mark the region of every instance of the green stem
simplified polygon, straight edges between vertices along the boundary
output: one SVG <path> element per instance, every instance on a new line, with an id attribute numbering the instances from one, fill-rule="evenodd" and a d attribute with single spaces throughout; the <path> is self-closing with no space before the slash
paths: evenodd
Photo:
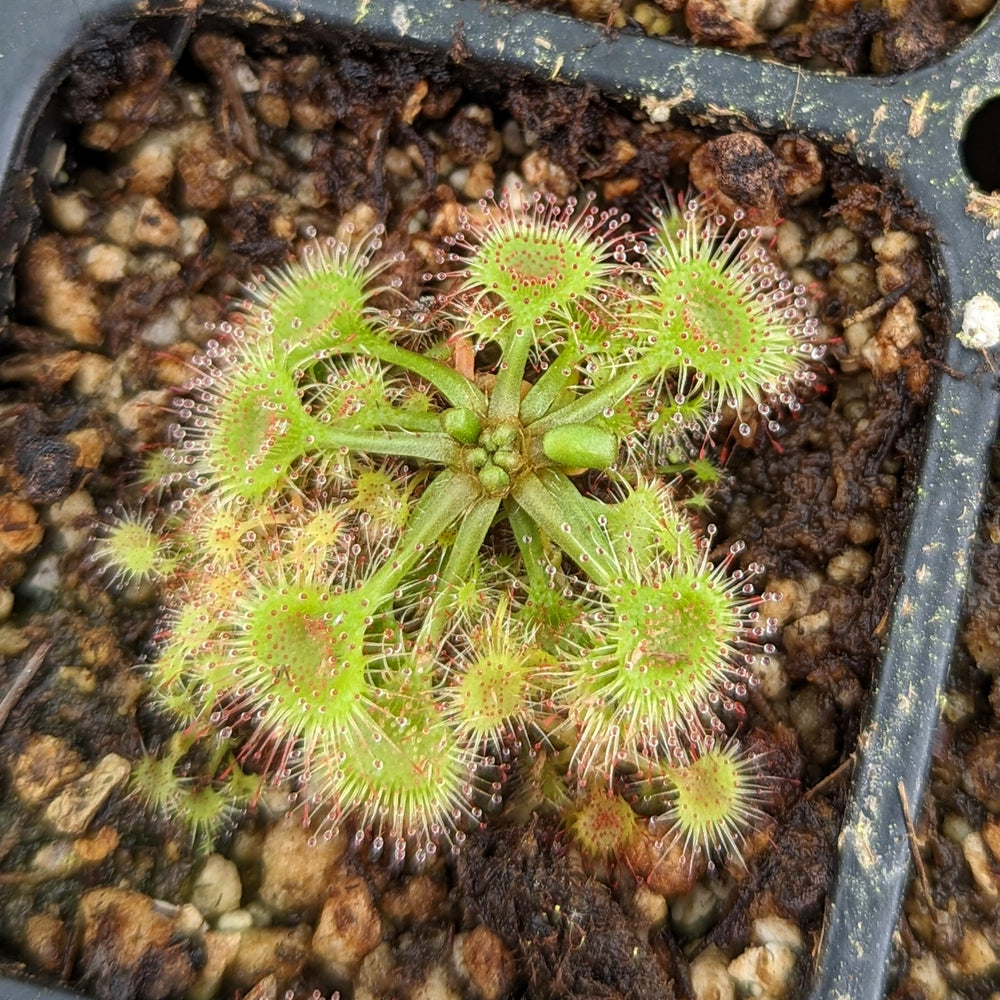
<path id="1" fill-rule="evenodd" d="M 445 398 L 451 406 L 468 408 L 478 413 L 486 413 L 486 397 L 471 381 L 455 369 L 423 355 L 383 340 L 373 338 L 366 341 L 361 352 L 377 358 L 383 362 L 403 368 L 424 379 L 436 388 Z M 341 353 L 352 353 L 346 347 Z"/>
<path id="2" fill-rule="evenodd" d="M 544 434 L 548 430 L 561 425 L 572 423 L 585 423 L 603 412 L 606 407 L 615 405 L 623 398 L 640 387 L 660 369 L 652 359 L 644 358 L 628 366 L 603 386 L 580 395 L 571 402 L 529 424 L 526 428 L 532 436 Z"/>
<path id="3" fill-rule="evenodd" d="M 616 571 L 612 555 L 605 546 L 602 529 L 574 486 L 563 474 L 551 469 L 543 469 L 519 478 L 511 491 L 511 496 L 549 537 L 551 541 L 566 553 L 597 585 L 606 585 L 616 577 Z"/>
<path id="4" fill-rule="evenodd" d="M 446 469 L 439 473 L 417 501 L 408 523 L 389 560 L 365 582 L 365 587 L 384 594 L 391 593 L 410 570 L 450 526 L 483 495 L 477 481 L 467 474 Z"/>
<path id="5" fill-rule="evenodd" d="M 440 434 L 442 430 L 440 416 L 437 412 L 432 413 L 416 411 L 410 412 L 402 408 L 392 407 L 386 409 L 385 418 L 378 421 L 381 428 L 388 430 L 395 430 L 423 434 Z"/>
<path id="6" fill-rule="evenodd" d="M 521 390 L 526 366 L 534 334 L 534 317 L 529 315 L 525 317 L 513 317 L 508 321 L 510 325 L 507 345 L 502 355 L 500 367 L 489 399 L 489 417 L 498 421 L 514 419 L 518 417 L 521 404 Z"/>
<path id="7" fill-rule="evenodd" d="M 512 531 L 521 554 L 525 575 L 528 579 L 529 591 L 543 591 L 549 586 L 549 579 L 544 567 L 548 562 L 537 525 L 521 506 L 509 500 L 504 500 L 504 506 Z"/>
<path id="8" fill-rule="evenodd" d="M 316 445 L 321 449 L 341 450 L 346 449 L 357 452 L 420 459 L 444 465 L 451 465 L 460 459 L 462 448 L 452 437 L 440 431 L 433 433 L 414 433 L 403 431 L 372 429 L 368 430 L 355 430 L 340 423 L 321 423 L 317 421 L 312 432 Z"/>
<path id="9" fill-rule="evenodd" d="M 500 502 L 497 498 L 484 496 L 465 513 L 459 526 L 445 564 L 440 574 L 440 582 L 446 586 L 462 582 L 480 551 L 488 531 L 496 515 Z"/>
<path id="10" fill-rule="evenodd" d="M 576 375 L 576 365 L 584 355 L 576 345 L 567 344 L 556 358 L 541 375 L 521 401 L 519 413 L 523 423 L 527 424 L 544 416 L 558 397 L 573 381 Z"/>
<path id="11" fill-rule="evenodd" d="M 421 630 L 420 644 L 430 646 L 436 645 L 448 622 L 450 611 L 449 589 L 451 585 L 461 584 L 469 575 L 470 569 L 478 557 L 487 533 L 494 520 L 500 501 L 491 497 L 482 497 L 463 516 L 439 577 L 439 590 L 427 619 Z"/>

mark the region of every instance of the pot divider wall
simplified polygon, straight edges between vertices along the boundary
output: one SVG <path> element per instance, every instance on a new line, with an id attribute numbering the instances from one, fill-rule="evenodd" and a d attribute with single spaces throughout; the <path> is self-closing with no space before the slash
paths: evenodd
<path id="1" fill-rule="evenodd" d="M 965 129 L 975 112 L 1000 96 L 1000 21 L 996 11 L 959 49 L 937 64 L 897 78 L 844 78 L 646 38 L 616 35 L 563 17 L 462 0 L 348 6 L 333 0 L 280 3 L 296 21 L 317 22 L 388 44 L 459 56 L 467 62 L 568 82 L 586 82 L 610 95 L 637 103 L 656 121 L 677 113 L 770 132 L 794 129 L 898 181 L 936 231 L 940 289 L 951 305 L 951 332 L 961 329 L 963 305 L 978 292 L 997 294 L 995 244 L 988 243 L 985 224 L 965 212 L 971 186 L 962 161 L 975 162 L 982 137 Z M 949 370 L 939 380 L 886 649 L 858 751 L 851 796 L 839 844 L 838 875 L 828 906 L 822 946 L 809 996 L 814 1000 L 881 1000 L 889 974 L 890 948 L 911 863 L 899 785 L 916 813 L 922 798 L 938 716 L 938 699 L 950 662 L 968 570 L 969 548 L 976 531 L 988 449 L 996 434 L 998 395 L 985 357 L 950 337 L 943 361 Z M 0 88 L 6 112 L 0 124 L 0 167 L 4 172 L 5 223 L 0 250 L 8 263 L 35 216 L 30 187 L 31 168 L 43 151 L 46 130 L 35 126 L 70 57 L 101 26 L 122 24 L 133 15 L 128 6 L 109 0 L 84 0 L 41 8 L 27 0 L 3 0 L 7 29 L 0 45 Z M 0 979 L 0 995 L 17 1000 L 66 995 Z M 142 14 L 177 12 L 177 3 L 142 4 Z M 212 5 L 223 12 L 240 10 L 241 5 Z M 9 267 L 0 289 L 9 298 Z M 190 22 L 178 19 L 178 41 Z"/>

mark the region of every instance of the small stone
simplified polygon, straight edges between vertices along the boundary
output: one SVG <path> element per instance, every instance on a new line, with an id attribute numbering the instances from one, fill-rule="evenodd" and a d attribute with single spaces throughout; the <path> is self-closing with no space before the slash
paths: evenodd
<path id="1" fill-rule="evenodd" d="M 864 583 L 870 574 L 873 562 L 872 557 L 865 549 L 856 546 L 852 546 L 830 559 L 827 565 L 827 574 L 832 581 L 836 583 L 858 586 Z"/>
<path id="2" fill-rule="evenodd" d="M 52 909 L 30 915 L 25 923 L 22 947 L 32 966 L 39 971 L 55 976 L 61 975 L 72 945 L 72 938 L 66 925 Z"/>
<path id="3" fill-rule="evenodd" d="M 44 528 L 39 522 L 35 508 L 25 500 L 11 495 L 0 498 L 0 563 L 10 558 L 23 555 L 37 547 L 43 538 Z"/>
<path id="4" fill-rule="evenodd" d="M 328 840 L 321 838 L 315 839 L 309 830 L 304 828 L 299 817 L 290 815 L 267 831 L 261 851 L 262 881 L 258 894 L 261 901 L 273 912 L 282 915 L 317 910 L 323 905 L 335 875 L 340 869 L 339 863 L 346 850 L 346 840 L 340 833 Z"/>
<path id="5" fill-rule="evenodd" d="M 22 596 L 43 604 L 52 599 L 52 595 L 60 591 L 63 584 L 59 556 L 54 552 L 33 560 L 28 571 L 19 584 L 19 592 Z"/>
<path id="6" fill-rule="evenodd" d="M 80 930 L 78 968 L 83 982 L 98 996 L 142 996 L 144 1000 L 163 1000 L 181 995 L 195 980 L 195 946 L 178 935 L 176 917 L 168 915 L 149 897 L 130 890 L 115 888 L 101 888 L 85 892 L 77 909 Z"/>
<path id="7" fill-rule="evenodd" d="M 669 911 L 665 898 L 651 889 L 644 883 L 639 883 L 636 887 L 631 903 L 631 909 L 637 920 L 647 928 L 652 929 L 661 926 L 667 919 Z"/>
<path id="8" fill-rule="evenodd" d="M 237 867 L 233 862 L 214 852 L 207 857 L 192 887 L 190 901 L 206 919 L 213 920 L 225 913 L 239 908 L 242 896 L 242 885 Z"/>
<path id="9" fill-rule="evenodd" d="M 10 779 L 14 791 L 24 804 L 30 807 L 38 806 L 65 785 L 83 773 L 85 767 L 79 755 L 60 737 L 43 734 L 33 734 L 22 752 L 15 755 L 9 766 Z"/>
<path id="10" fill-rule="evenodd" d="M 77 455 L 74 464 L 76 468 L 84 470 L 94 470 L 99 467 L 104 454 L 105 436 L 95 427 L 85 427 L 67 433 L 65 437 L 66 442 L 77 450 Z"/>
<path id="11" fill-rule="evenodd" d="M 255 922 L 253 914 L 249 909 L 241 908 L 225 912 L 216 920 L 216 929 L 221 932 L 236 933 L 246 930 L 254 926 Z"/>
<path id="12" fill-rule="evenodd" d="M 798 733 L 803 751 L 810 762 L 817 764 L 829 763 L 836 757 L 838 750 L 838 731 L 836 705 L 830 692 L 816 684 L 809 684 L 792 695 L 789 704 L 789 718 Z"/>
<path id="13" fill-rule="evenodd" d="M 782 701 L 787 697 L 789 689 L 789 678 L 783 662 L 783 658 L 776 654 L 771 654 L 765 657 L 756 657 L 752 665 L 752 670 L 759 682 L 761 692 L 765 698 L 772 702 Z"/>
<path id="14" fill-rule="evenodd" d="M 123 429 L 139 436 L 146 443 L 162 440 L 162 426 L 169 413 L 171 394 L 168 389 L 161 390 L 145 390 L 122 402 L 117 411 L 118 421 Z"/>
<path id="15" fill-rule="evenodd" d="M 962 982 L 980 982 L 995 974 L 1000 964 L 995 951 L 985 934 L 976 927 L 969 924 L 965 929 L 945 967 L 946 975 L 954 984 L 955 980 Z"/>
<path id="16" fill-rule="evenodd" d="M 687 0 L 684 10 L 685 25 L 697 43 L 705 45 L 719 45 L 727 47 L 741 49 L 759 39 L 752 23 L 733 16 L 721 0 Z M 735 9 L 743 9 L 739 6 Z"/>
<path id="17" fill-rule="evenodd" d="M 989 817 L 984 823 L 981 832 L 983 840 L 992 855 L 995 862 L 1000 863 L 1000 821 Z"/>
<path id="18" fill-rule="evenodd" d="M 83 232 L 90 220 L 91 210 L 84 195 L 78 191 L 68 191 L 51 194 L 46 205 L 46 212 L 49 220 L 54 227 L 65 234 L 75 235 Z"/>
<path id="19" fill-rule="evenodd" d="M 492 164 L 486 161 L 478 161 L 469 168 L 467 179 L 461 189 L 466 198 L 477 201 L 485 197 L 489 191 L 493 190 L 495 183 L 495 174 Z"/>
<path id="20" fill-rule="evenodd" d="M 981 834 L 977 832 L 972 832 L 962 841 L 962 851 L 977 887 L 984 898 L 991 906 L 995 906 L 1000 897 L 1000 877 L 990 860 L 984 840 Z"/>
<path id="21" fill-rule="evenodd" d="M 282 95 L 271 93 L 261 93 L 257 96 L 254 108 L 256 115 L 264 124 L 276 129 L 284 129 L 288 126 L 291 116 L 290 108 L 286 99 Z"/>
<path id="22" fill-rule="evenodd" d="M 121 390 L 120 376 L 114 374 L 114 365 L 110 360 L 96 354 L 88 353 L 81 360 L 73 376 L 71 385 L 74 392 L 78 395 L 83 397 L 102 395 L 110 391 L 114 395 L 120 394 Z M 117 384 L 111 383 L 113 378 Z"/>
<path id="23" fill-rule="evenodd" d="M 349 977 L 361 960 L 381 942 L 382 924 L 367 881 L 359 875 L 352 874 L 337 880 L 333 883 L 330 894 L 324 904 L 312 940 L 312 952 L 324 965 L 331 976 Z"/>
<path id="24" fill-rule="evenodd" d="M 567 198 L 573 190 L 574 184 L 566 170 L 537 149 L 525 155 L 521 163 L 521 168 L 525 182 L 533 188 L 555 195 L 559 198 Z"/>
<path id="25" fill-rule="evenodd" d="M 516 968 L 514 958 L 497 934 L 484 925 L 479 925 L 470 931 L 456 936 L 452 953 L 453 964 L 460 978 L 472 989 L 479 1000 L 499 1000 L 509 992 L 513 984 Z"/>
<path id="26" fill-rule="evenodd" d="M 220 987 L 229 967 L 237 955 L 240 944 L 240 935 L 236 933 L 227 933 L 209 930 L 204 935 L 202 940 L 204 963 L 198 971 L 197 977 L 186 993 L 186 1000 L 210 1000 L 222 994 Z"/>
<path id="27" fill-rule="evenodd" d="M 135 194 L 158 195 L 164 192 L 170 184 L 175 172 L 176 148 L 177 135 L 168 132 L 153 129 L 149 131 L 129 148 L 126 158 L 127 172 L 126 191 Z"/>
<path id="28" fill-rule="evenodd" d="M 984 14 L 991 8 L 992 4 L 991 0 L 951 0 L 950 9 L 953 16 L 960 20 L 972 20 L 977 19 Z"/>
<path id="29" fill-rule="evenodd" d="M 731 17 L 752 26 L 756 24 L 767 4 L 767 0 L 721 0 L 723 6 Z"/>
<path id="30" fill-rule="evenodd" d="M 984 733 L 965 756 L 965 766 L 962 773 L 962 785 L 966 792 L 978 799 L 990 812 L 996 813 L 1000 812 L 1000 786 L 997 781 L 997 776 L 1000 772 L 1000 733 Z"/>
<path id="31" fill-rule="evenodd" d="M 908 972 L 908 980 L 915 984 L 921 995 L 928 1000 L 947 1000 L 949 993 L 948 984 L 933 954 L 928 952 L 911 960 Z"/>
<path id="32" fill-rule="evenodd" d="M 779 260 L 784 268 L 789 269 L 800 265 L 805 258 L 806 250 L 805 241 L 806 235 L 802 226 L 798 223 L 791 220 L 785 220 L 778 225 L 776 236 L 776 249 Z"/>
<path id="33" fill-rule="evenodd" d="M 384 917 L 400 925 L 425 923 L 432 919 L 447 898 L 448 890 L 446 885 L 425 873 L 417 873 L 405 879 L 401 884 L 390 885 L 381 896 L 379 906 Z"/>
<path id="34" fill-rule="evenodd" d="M 789 949 L 796 954 L 802 954 L 805 944 L 800 926 L 794 921 L 774 915 L 754 919 L 751 929 L 751 939 L 752 943 L 764 945 L 775 944 Z"/>
<path id="35" fill-rule="evenodd" d="M 714 923 L 718 916 L 720 902 L 718 897 L 708 885 L 698 881 L 688 892 L 671 901 L 670 912 L 671 923 L 675 931 L 686 940 L 700 936 Z"/>
<path id="36" fill-rule="evenodd" d="M 84 253 L 82 259 L 82 265 L 88 276 L 94 281 L 100 283 L 109 283 L 120 282 L 125 278 L 130 256 L 128 252 L 121 247 L 111 243 L 100 243 L 90 246 Z"/>
<path id="37" fill-rule="evenodd" d="M 698 1000 L 735 1000 L 735 987 L 728 970 L 728 959 L 716 945 L 710 945 L 697 955 L 690 965 L 690 978 L 694 997 Z"/>
<path id="38" fill-rule="evenodd" d="M 48 391 L 73 379 L 88 353 L 75 350 L 68 350 L 44 355 L 28 352 L 13 355 L 0 364 L 0 381 L 27 382 L 41 386 Z"/>
<path id="39" fill-rule="evenodd" d="M 44 812 L 44 821 L 59 834 L 81 835 L 113 791 L 124 784 L 131 771 L 129 761 L 111 752 L 100 760 L 94 769 L 77 780 L 51 802 Z"/>
<path id="40" fill-rule="evenodd" d="M 808 255 L 809 259 L 822 259 L 832 264 L 845 263 L 855 260 L 859 251 L 859 243 L 857 235 L 851 230 L 845 226 L 838 226 L 831 230 L 820 233 L 813 240 L 810 246 Z"/>
<path id="41" fill-rule="evenodd" d="M 831 617 L 828 611 L 824 610 L 799 617 L 781 631 L 786 650 L 789 654 L 804 655 L 816 658 L 825 651 L 830 641 Z"/>
<path id="42" fill-rule="evenodd" d="M 396 977 L 395 973 L 396 965 L 392 949 L 388 942 L 383 942 L 364 959 L 355 978 L 354 1000 L 381 1000 L 385 997 L 393 995 Z"/>
<path id="43" fill-rule="evenodd" d="M 281 990 L 300 975 L 309 957 L 310 928 L 302 924 L 291 927 L 250 928 L 239 935 L 239 948 L 230 966 L 227 978 L 236 989 L 247 990 L 268 975 L 274 975 Z"/>
<path id="44" fill-rule="evenodd" d="M 138 333 L 139 339 L 152 346 L 162 348 L 171 346 L 181 339 L 182 334 L 180 321 L 173 313 L 167 311 L 153 318 L 142 327 Z"/>
<path id="45" fill-rule="evenodd" d="M 31 861 L 30 869 L 34 874 L 49 879 L 57 879 L 68 878 L 84 867 L 82 859 L 76 850 L 74 842 L 66 839 L 60 839 L 42 845 L 34 854 Z"/>
<path id="46" fill-rule="evenodd" d="M 784 194 L 784 165 L 760 138 L 747 132 L 736 132 L 705 143 L 696 150 L 691 159 L 690 168 L 691 179 L 697 190 L 714 192 L 714 203 L 726 216 L 732 216 L 738 207 L 749 211 L 752 222 L 771 225 L 777 218 L 779 206 Z M 716 0 L 697 0 L 698 4 L 719 6 Z M 690 0 L 686 9 L 689 15 L 693 6 Z"/>
<path id="47" fill-rule="evenodd" d="M 175 246 L 179 240 L 181 231 L 177 218 L 161 203 L 156 198 L 146 198 L 140 204 L 136 218 L 133 239 L 135 244 L 164 248 Z"/>
<path id="48" fill-rule="evenodd" d="M 796 969 L 797 961 L 795 953 L 785 945 L 773 943 L 765 945 L 750 947 L 729 964 L 728 971 L 743 996 L 755 998 L 767 998 L 771 1000 L 783 1000 L 790 995 L 790 991 L 796 980 Z"/>
<path id="49" fill-rule="evenodd" d="M 805 200 L 821 190 L 825 177 L 824 162 L 817 146 L 803 136 L 795 134 L 785 134 L 777 139 L 774 144 L 774 152 L 782 163 L 782 184 L 785 198 L 791 203 Z"/>
<path id="50" fill-rule="evenodd" d="M 469 1000 L 458 992 L 451 982 L 447 969 L 442 964 L 434 964 L 426 972 L 422 981 L 410 990 L 408 994 L 410 1000 Z"/>
<path id="51" fill-rule="evenodd" d="M 117 830 L 107 825 L 101 827 L 93 837 L 77 838 L 74 842 L 74 848 L 84 865 L 88 866 L 100 863 L 110 856 L 119 846 L 120 840 Z"/>
<path id="52" fill-rule="evenodd" d="M 768 0 L 764 10 L 758 19 L 757 26 L 761 31 L 776 31 L 795 19 L 800 7 L 800 0 Z"/>
<path id="53" fill-rule="evenodd" d="M 979 293 L 966 302 L 963 312 L 962 328 L 957 335 L 960 343 L 967 348 L 984 351 L 997 346 L 1000 341 L 1000 304 L 987 293 Z"/>

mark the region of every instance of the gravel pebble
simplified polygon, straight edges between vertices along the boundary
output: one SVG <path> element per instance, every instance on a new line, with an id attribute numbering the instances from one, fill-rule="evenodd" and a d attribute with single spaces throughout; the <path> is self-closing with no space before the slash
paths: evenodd
<path id="1" fill-rule="evenodd" d="M 131 772 L 131 766 L 128 760 L 114 753 L 104 756 L 91 771 L 79 778 L 50 802 L 44 813 L 44 822 L 59 834 L 78 835 L 84 833 L 93 818 L 114 791 L 124 785 Z"/>
<path id="2" fill-rule="evenodd" d="M 277 915 L 287 915 L 318 909 L 327 897 L 330 886 L 340 871 L 340 862 L 346 850 L 346 841 L 342 835 L 315 841 L 310 831 L 304 828 L 299 815 L 291 814 L 268 830 L 261 849 L 262 881 L 258 894 L 260 901 Z"/>
<path id="3" fill-rule="evenodd" d="M 216 852 L 208 856 L 197 876 L 191 890 L 190 901 L 208 921 L 215 920 L 222 915 L 238 908 L 242 898 L 242 885 L 238 869 L 234 863 Z"/>
<path id="4" fill-rule="evenodd" d="M 78 966 L 84 980 L 99 996 L 112 997 L 138 996 L 140 989 L 143 1000 L 163 1000 L 180 995 L 195 982 L 196 958 L 191 945 L 177 934 L 177 915 L 164 910 L 148 897 L 130 890 L 114 888 L 100 888 L 85 892 L 78 907 L 79 941 Z"/>
<path id="5" fill-rule="evenodd" d="M 513 984 L 516 968 L 514 957 L 495 933 L 484 925 L 479 925 L 470 931 L 457 935 L 453 944 L 452 959 L 457 973 L 478 1000 L 499 1000 L 508 994 Z"/>
<path id="6" fill-rule="evenodd" d="M 312 955 L 320 962 L 331 977 L 350 978 L 364 957 L 378 946 L 382 938 L 382 923 L 367 882 L 361 875 L 349 874 L 335 880 L 324 903 L 311 941 Z"/>
<path id="7" fill-rule="evenodd" d="M 37 807 L 69 782 L 80 776 L 85 770 L 85 765 L 79 756 L 62 737 L 45 734 L 32 734 L 25 748 L 6 765 L 14 793 L 29 807 Z"/>

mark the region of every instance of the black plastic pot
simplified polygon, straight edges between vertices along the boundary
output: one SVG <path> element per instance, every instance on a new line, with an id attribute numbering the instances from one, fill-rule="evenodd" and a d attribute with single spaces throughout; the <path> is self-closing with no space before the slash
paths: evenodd
<path id="1" fill-rule="evenodd" d="M 988 176 L 1000 107 L 1000 14 L 996 10 L 956 51 L 937 64 L 897 78 L 844 78 L 641 37 L 612 37 L 599 28 L 554 15 L 522 12 L 473 0 L 348 4 L 334 0 L 280 0 L 266 17 L 279 20 L 284 7 L 297 23 L 315 21 L 378 41 L 443 54 L 461 52 L 464 61 L 560 80 L 586 82 L 610 95 L 635 101 L 659 121 L 675 112 L 765 131 L 797 130 L 898 181 L 937 232 L 937 270 L 942 293 L 950 303 L 952 333 L 959 331 L 964 303 L 977 293 L 996 290 L 997 253 L 984 224 L 966 213 L 971 165 L 987 188 L 1000 186 L 1000 178 Z M 901 783 L 915 812 L 922 798 L 938 716 L 939 695 L 949 667 L 968 573 L 970 545 L 976 532 L 989 447 L 995 436 L 1000 396 L 984 357 L 951 337 L 943 361 L 954 373 L 940 379 L 929 420 L 926 453 L 913 507 L 899 590 L 867 724 L 859 741 L 852 793 L 839 843 L 839 864 L 810 995 L 813 1000 L 881 1000 L 886 988 L 892 939 L 911 865 L 899 787 Z M 85 0 L 41 6 L 34 0 L 2 0 L 5 25 L 0 47 L 0 92 L 5 112 L 0 124 L 0 171 L 4 176 L 0 260 L 8 261 L 33 224 L 30 172 L 45 150 L 44 108 L 71 57 L 100 28 L 144 15 L 178 13 L 179 3 L 142 3 L 140 14 L 118 0 Z M 0 979 L 0 1000 L 65 1000 L 67 993 Z M 240 3 L 204 5 L 237 17 Z M 0 295 L 9 296 L 10 274 L 0 279 Z M 179 39 L 187 22 L 176 21 Z"/>

